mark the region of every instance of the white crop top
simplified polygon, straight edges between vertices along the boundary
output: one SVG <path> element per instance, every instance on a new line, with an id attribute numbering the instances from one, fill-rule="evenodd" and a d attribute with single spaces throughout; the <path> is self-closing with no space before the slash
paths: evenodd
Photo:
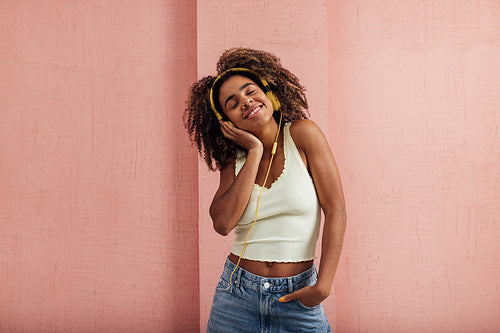
<path id="1" fill-rule="evenodd" d="M 310 260 L 315 258 L 315 249 L 319 234 L 320 220 L 321 215 L 319 202 L 313 181 L 308 172 L 290 134 L 290 122 L 284 126 L 284 152 L 285 160 L 282 174 L 274 181 L 269 189 L 264 188 L 260 203 L 257 222 L 248 237 L 243 258 L 252 260 L 278 262 L 297 262 Z M 255 183 L 253 190 L 245 211 L 235 228 L 235 236 L 233 240 L 232 253 L 240 257 L 245 238 L 254 221 L 257 202 L 261 187 Z M 245 152 L 241 152 L 236 158 L 235 174 L 238 174 L 246 160 Z"/>

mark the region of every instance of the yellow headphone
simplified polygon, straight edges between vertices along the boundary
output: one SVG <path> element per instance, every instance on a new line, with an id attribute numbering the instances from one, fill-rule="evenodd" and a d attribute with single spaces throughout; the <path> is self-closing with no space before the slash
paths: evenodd
<path id="1" fill-rule="evenodd" d="M 261 82 L 255 82 L 260 84 L 264 87 L 264 91 L 266 95 L 271 102 L 273 107 L 273 111 L 277 111 L 281 109 L 281 105 L 278 99 L 275 95 L 271 90 L 269 85 L 267 81 L 261 77 L 258 73 L 252 70 L 245 68 L 238 67 L 234 68 L 231 68 L 225 71 L 218 76 L 215 80 L 210 90 L 210 105 L 216 116 L 219 121 L 223 119 L 223 117 L 217 109 L 216 104 L 214 98 L 214 89 L 220 80 L 225 77 L 228 73 L 239 72 L 247 73 L 259 80 Z M 230 121 L 229 123 L 234 126 Z"/>

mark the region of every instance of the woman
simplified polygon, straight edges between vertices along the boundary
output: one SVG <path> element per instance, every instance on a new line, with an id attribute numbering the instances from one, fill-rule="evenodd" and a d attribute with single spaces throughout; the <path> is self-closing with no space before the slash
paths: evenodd
<path id="1" fill-rule="evenodd" d="M 208 324 L 208 332 L 331 332 L 330 327 L 321 303 L 330 294 L 341 251 L 346 222 L 346 215 L 342 185 L 335 161 L 325 137 L 317 125 L 306 117 L 308 106 L 303 88 L 296 76 L 283 67 L 278 58 L 267 52 L 242 48 L 236 48 L 225 51 L 217 63 L 218 77 L 207 76 L 195 83 L 191 88 L 184 120 L 190 137 L 211 169 L 220 171 L 220 183 L 210 208 L 214 229 L 224 236 L 234 230 L 235 238 L 215 293 Z M 316 242 L 319 236 L 320 214 L 321 209 L 325 215 L 319 274 L 314 263 Z"/>

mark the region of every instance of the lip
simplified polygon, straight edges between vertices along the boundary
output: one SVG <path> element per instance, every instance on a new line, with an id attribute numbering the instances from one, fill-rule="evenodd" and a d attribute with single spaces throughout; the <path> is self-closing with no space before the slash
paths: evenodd
<path id="1" fill-rule="evenodd" d="M 262 109 L 264 105 L 263 104 L 259 104 L 250 108 L 245 115 L 244 118 L 245 119 L 251 118 L 258 114 Z M 251 113 L 255 111 L 257 111 L 253 114 Z"/>

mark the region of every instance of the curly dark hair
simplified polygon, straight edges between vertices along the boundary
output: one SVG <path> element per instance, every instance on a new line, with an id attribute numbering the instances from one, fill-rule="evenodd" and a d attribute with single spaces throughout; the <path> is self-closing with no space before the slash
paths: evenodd
<path id="1" fill-rule="evenodd" d="M 232 48 L 225 51 L 219 59 L 216 66 L 218 75 L 231 68 L 240 67 L 255 71 L 268 82 L 271 90 L 276 96 L 280 102 L 283 116 L 283 123 L 301 119 L 306 119 L 309 115 L 305 89 L 300 83 L 298 78 L 288 70 L 282 66 L 279 58 L 269 52 L 245 48 Z M 229 159 L 235 159 L 237 150 L 244 149 L 223 136 L 219 123 L 210 105 L 209 92 L 217 76 L 207 76 L 194 83 L 190 89 L 183 120 L 192 143 L 197 145 L 199 153 L 204 159 L 211 171 L 220 170 Z M 275 112 L 273 116 L 279 121 L 279 112 Z M 226 81 L 229 76 L 222 79 Z"/>

